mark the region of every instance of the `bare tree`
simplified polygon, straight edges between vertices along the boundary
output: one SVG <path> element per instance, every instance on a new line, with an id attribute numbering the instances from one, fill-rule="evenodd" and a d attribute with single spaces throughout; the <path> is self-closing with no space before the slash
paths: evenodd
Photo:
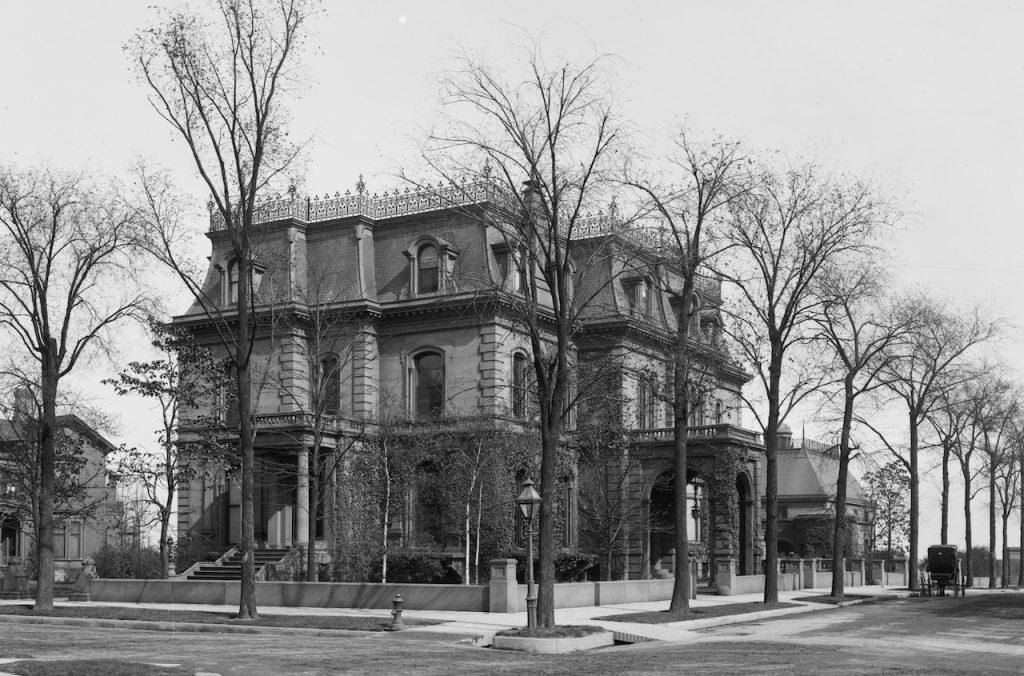
<path id="1" fill-rule="evenodd" d="M 996 323 L 983 318 L 980 310 L 954 312 L 947 310 L 940 301 L 916 292 L 903 300 L 903 311 L 914 328 L 905 342 L 897 347 L 895 358 L 887 368 L 886 385 L 893 394 L 905 404 L 908 417 L 909 442 L 907 464 L 910 475 L 910 560 L 916 564 L 919 556 L 919 520 L 920 508 L 919 467 L 920 427 L 928 414 L 941 403 L 941 394 L 968 378 L 962 360 L 972 348 L 996 335 Z M 915 574 L 910 581 L 910 589 L 919 589 L 920 581 Z"/>
<path id="2" fill-rule="evenodd" d="M 873 530 L 872 548 L 877 549 L 880 542 L 885 544 L 886 556 L 890 557 L 899 551 L 903 551 L 903 545 L 907 544 L 909 533 L 909 520 L 907 516 L 907 494 L 909 486 L 909 475 L 905 464 L 897 459 L 893 459 L 885 465 L 866 474 L 864 478 L 872 508 Z"/>
<path id="3" fill-rule="evenodd" d="M 975 451 L 982 447 L 985 412 L 993 394 L 995 383 L 977 377 L 984 370 L 971 366 L 960 373 L 967 379 L 940 393 L 938 407 L 929 414 L 929 420 L 946 419 L 945 424 L 939 434 L 944 454 L 948 451 L 956 459 L 962 485 L 963 506 L 965 534 L 965 551 L 973 552 L 973 500 L 983 487 L 977 480 L 982 470 L 975 460 Z M 965 557 L 964 572 L 970 587 L 973 574 L 971 557 Z"/>
<path id="4" fill-rule="evenodd" d="M 40 475 L 37 549 L 39 578 L 35 608 L 42 611 L 52 609 L 54 558 L 53 541 L 56 480 L 56 405 L 62 379 L 74 370 L 90 350 L 105 350 L 104 336 L 111 327 L 141 314 L 148 301 L 128 280 L 135 277 L 137 254 L 141 251 L 140 228 L 135 214 L 123 208 L 112 192 L 75 175 L 49 171 L 0 169 L 0 327 L 12 333 L 20 358 L 33 361 L 38 368 Z"/>
<path id="5" fill-rule="evenodd" d="M 1007 513 L 1015 501 L 1016 480 L 1015 475 L 1016 469 L 1015 454 L 1009 449 L 1013 439 L 1013 425 L 1019 412 L 1018 405 L 1011 385 L 1003 380 L 996 380 L 990 394 L 978 409 L 980 427 L 989 506 L 989 529 L 988 568 L 989 588 L 996 588 L 997 522 L 997 511 L 1002 503 L 1004 514 L 1004 548 Z"/>
<path id="6" fill-rule="evenodd" d="M 495 222 L 516 258 L 510 266 L 525 283 L 515 298 L 507 298 L 528 337 L 538 399 L 541 440 L 539 570 L 538 624 L 543 627 L 554 626 L 554 566 L 557 487 L 556 456 L 574 398 L 573 376 L 574 338 L 594 291 L 586 285 L 589 257 L 576 242 L 600 200 L 609 198 L 606 192 L 623 132 L 612 112 L 610 95 L 602 79 L 602 59 L 579 66 L 566 62 L 548 64 L 536 46 L 524 53 L 526 73 L 520 81 L 509 80 L 480 59 L 464 53 L 460 68 L 443 83 L 443 102 L 446 114 L 439 128 L 427 139 L 426 159 L 446 175 L 484 172 L 487 179 L 503 185 L 507 203 Z"/>
<path id="7" fill-rule="evenodd" d="M 867 257 L 853 257 L 842 261 L 832 261 L 824 267 L 814 285 L 815 293 L 821 300 L 821 310 L 814 318 L 820 338 L 825 344 L 831 357 L 824 367 L 836 375 L 842 413 L 839 443 L 838 473 L 834 503 L 835 511 L 832 554 L 834 571 L 831 595 L 837 597 L 844 596 L 843 559 L 848 527 L 846 510 L 852 431 L 858 399 L 883 386 L 886 370 L 892 358 L 892 347 L 905 339 L 909 327 L 890 305 L 888 309 L 885 297 L 886 278 L 880 266 Z"/>
<path id="8" fill-rule="evenodd" d="M 304 0 L 219 0 L 215 18 L 208 22 L 185 12 L 168 14 L 162 23 L 139 33 L 127 48 L 149 92 L 153 108 L 185 144 L 209 193 L 211 215 L 225 235 L 237 268 L 237 297 L 229 308 L 211 299 L 200 278 L 192 277 L 178 249 L 184 233 L 165 189 L 144 182 L 143 210 L 147 212 L 156 240 L 154 254 L 177 273 L 215 328 L 234 370 L 237 395 L 242 504 L 240 546 L 242 557 L 242 579 L 238 620 L 257 618 L 255 591 L 253 487 L 254 443 L 252 351 L 256 321 L 255 282 L 261 274 L 253 223 L 258 199 L 287 170 L 298 152 L 287 136 L 284 99 L 297 88 L 295 63 L 311 11 Z"/>
<path id="9" fill-rule="evenodd" d="M 813 339 L 812 320 L 821 308 L 821 301 L 814 293 L 813 284 L 831 262 L 866 246 L 877 226 L 887 216 L 870 185 L 823 176 L 818 166 L 807 164 L 778 173 L 766 171 L 755 188 L 731 205 L 732 223 L 727 235 L 735 251 L 735 261 L 721 272 L 738 292 L 739 302 L 729 332 L 748 366 L 753 370 L 767 405 L 766 413 L 750 406 L 764 433 L 766 456 L 766 522 L 765 537 L 767 571 L 764 598 L 766 603 L 778 602 L 777 557 L 778 523 L 778 429 L 792 409 L 818 387 L 821 379 L 812 375 L 807 362 L 794 361 L 795 350 Z"/>
<path id="10" fill-rule="evenodd" d="M 961 387 L 941 394 L 941 403 L 926 417 L 939 439 L 942 450 L 941 470 L 942 474 L 940 492 L 940 540 L 943 545 L 949 543 L 949 518 L 951 485 L 950 474 L 950 466 L 953 458 L 962 458 L 964 454 L 964 444 L 971 419 L 968 406 L 962 399 L 970 382 Z M 971 483 L 969 475 L 965 483 L 968 487 Z M 970 467 L 969 456 L 965 466 Z"/>
<path id="11" fill-rule="evenodd" d="M 160 452 L 154 453 L 136 448 L 123 448 L 118 467 L 121 475 L 136 482 L 141 491 L 141 500 L 156 510 L 156 521 L 160 529 L 159 547 L 162 577 L 167 578 L 169 567 L 169 533 L 176 496 L 180 486 L 197 477 L 200 468 L 222 459 L 223 450 L 209 430 L 214 422 L 195 415 L 195 411 L 206 404 L 210 394 L 219 390 L 225 383 L 223 366 L 206 350 L 195 345 L 190 334 L 183 330 L 155 322 L 151 326 L 153 345 L 161 353 L 159 358 L 146 362 L 132 362 L 116 378 L 103 380 L 122 396 L 132 394 L 156 400 L 161 414 L 161 426 L 157 433 Z M 194 432 L 186 437 L 179 434 L 182 411 L 191 414 L 187 424 Z"/>
<path id="12" fill-rule="evenodd" d="M 675 142 L 674 154 L 666 161 L 676 183 L 663 185 L 648 176 L 627 176 L 626 184 L 639 190 L 653 214 L 663 220 L 668 239 L 660 257 L 672 272 L 659 280 L 670 297 L 676 320 L 676 331 L 673 353 L 673 383 L 672 394 L 674 445 L 673 449 L 675 548 L 678 562 L 688 562 L 688 509 L 686 499 L 687 473 L 687 427 L 691 408 L 699 403 L 691 400 L 714 366 L 714 346 L 704 345 L 705 339 L 699 328 L 700 305 L 694 301 L 700 274 L 708 274 L 708 265 L 724 243 L 721 237 L 722 219 L 730 203 L 744 194 L 748 188 L 747 158 L 738 144 L 719 138 L 706 145 L 694 143 L 684 130 L 680 132 Z M 690 595 L 689 566 L 677 564 L 670 611 L 688 610 Z"/>
<path id="13" fill-rule="evenodd" d="M 1006 589 L 1009 585 L 1009 556 L 1008 525 L 1010 516 L 1020 505 L 1019 477 L 1021 472 L 1019 445 L 1020 441 L 1016 434 L 1017 426 L 1020 410 L 1015 406 L 1012 412 L 1013 417 L 1006 432 L 1007 437 L 1004 442 L 1004 447 L 1000 464 L 995 477 L 997 484 L 996 493 L 998 497 L 1000 510 L 1002 546 L 1000 586 Z"/>

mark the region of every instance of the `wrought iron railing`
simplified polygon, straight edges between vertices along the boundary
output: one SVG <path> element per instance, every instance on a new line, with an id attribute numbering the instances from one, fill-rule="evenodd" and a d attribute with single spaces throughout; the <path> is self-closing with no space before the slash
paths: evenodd
<path id="1" fill-rule="evenodd" d="M 514 203 L 514 199 L 499 185 L 491 181 L 465 181 L 446 184 L 428 185 L 419 189 L 396 190 L 379 195 L 362 192 L 362 183 L 355 194 L 347 190 L 345 194 L 302 197 L 293 192 L 285 198 L 268 200 L 256 205 L 252 221 L 257 224 L 289 219 L 307 223 L 313 223 L 351 216 L 361 216 L 376 219 L 429 212 L 445 208 L 462 207 L 485 203 L 493 203 L 508 207 Z M 223 230 L 225 225 L 222 213 L 211 210 L 210 227 L 213 231 Z"/>

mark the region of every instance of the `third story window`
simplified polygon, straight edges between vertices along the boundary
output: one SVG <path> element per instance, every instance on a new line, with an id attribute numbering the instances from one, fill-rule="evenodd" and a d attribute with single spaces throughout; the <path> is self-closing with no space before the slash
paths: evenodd
<path id="1" fill-rule="evenodd" d="M 513 359 L 512 406 L 513 416 L 518 419 L 525 419 L 528 415 L 528 411 L 529 391 L 528 387 L 529 377 L 529 364 L 525 356 L 521 354 L 516 354 Z"/>
<path id="2" fill-rule="evenodd" d="M 417 294 L 438 292 L 440 285 L 440 263 L 437 247 L 432 244 L 426 244 L 420 248 L 417 261 Z"/>
<path id="3" fill-rule="evenodd" d="M 340 390 L 341 384 L 339 358 L 334 354 L 325 356 L 321 361 L 320 384 L 321 392 L 321 411 L 326 414 L 337 414 L 340 408 Z"/>
<path id="4" fill-rule="evenodd" d="M 413 412 L 417 418 L 435 417 L 444 414 L 445 386 L 445 369 L 444 360 L 441 354 L 433 352 L 429 352 L 418 355 L 414 361 L 414 405 Z"/>

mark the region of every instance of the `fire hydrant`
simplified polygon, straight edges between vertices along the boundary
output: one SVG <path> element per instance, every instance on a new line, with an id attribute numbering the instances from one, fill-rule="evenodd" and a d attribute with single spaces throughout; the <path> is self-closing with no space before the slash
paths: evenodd
<path id="1" fill-rule="evenodd" d="M 405 628 L 402 618 L 402 606 L 404 601 L 399 593 L 396 593 L 392 600 L 393 607 L 392 612 L 392 622 L 389 628 L 392 631 L 401 630 Z"/>

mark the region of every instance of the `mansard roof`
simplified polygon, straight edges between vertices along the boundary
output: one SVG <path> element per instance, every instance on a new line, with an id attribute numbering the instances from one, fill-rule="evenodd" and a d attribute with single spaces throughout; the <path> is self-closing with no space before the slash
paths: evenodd
<path id="1" fill-rule="evenodd" d="M 839 463 L 836 454 L 837 448 L 806 440 L 798 447 L 780 448 L 778 455 L 779 500 L 821 501 L 823 503 L 835 499 Z M 847 504 L 867 505 L 869 501 L 860 484 L 852 474 L 847 475 Z"/>

